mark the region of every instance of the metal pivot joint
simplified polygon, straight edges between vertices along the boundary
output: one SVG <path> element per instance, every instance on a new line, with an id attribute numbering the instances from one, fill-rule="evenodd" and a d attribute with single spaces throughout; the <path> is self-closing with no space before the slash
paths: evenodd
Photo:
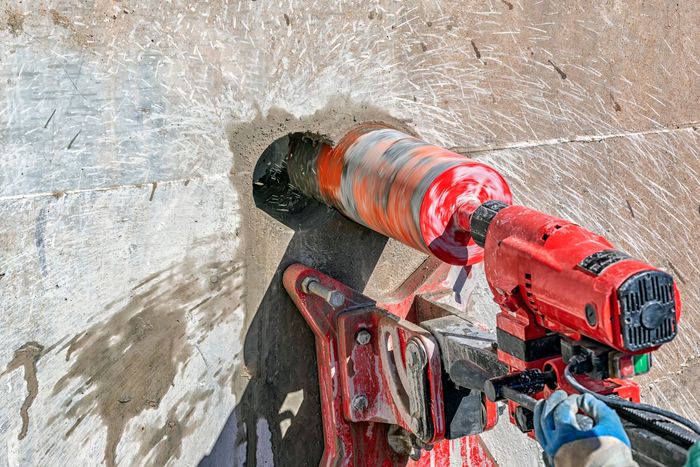
<path id="1" fill-rule="evenodd" d="M 338 307 L 343 305 L 345 301 L 345 297 L 340 291 L 331 289 L 322 285 L 317 278 L 308 275 L 302 282 L 302 289 L 305 293 L 314 295 L 320 297 L 333 307 Z"/>

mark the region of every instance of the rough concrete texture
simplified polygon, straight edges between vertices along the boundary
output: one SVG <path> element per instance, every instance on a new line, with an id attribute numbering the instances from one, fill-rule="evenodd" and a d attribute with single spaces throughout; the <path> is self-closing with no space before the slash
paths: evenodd
<path id="1" fill-rule="evenodd" d="M 552 1 L 359 1 L 122 2 L 0 1 L 0 175 L 0 336 L 2 465 L 91 464 L 315 465 L 322 450 L 312 336 L 282 290 L 279 273 L 289 262 L 302 261 L 374 295 L 393 289 L 423 257 L 328 212 L 320 221 L 290 228 L 254 205 L 251 176 L 258 156 L 275 140 L 293 131 L 313 131 L 332 139 L 357 122 L 378 119 L 404 125 L 427 139 L 495 165 L 510 181 L 517 201 L 572 219 L 606 235 L 630 253 L 668 269 L 677 277 L 686 308 L 679 338 L 657 354 L 655 370 L 645 379 L 645 399 L 700 421 L 695 362 L 698 357 L 700 228 L 698 134 L 700 10 L 694 2 Z M 502 466 L 537 460 L 537 448 L 507 426 L 485 438 Z M 488 321 L 495 311 L 481 282 L 471 303 L 473 313 Z"/>

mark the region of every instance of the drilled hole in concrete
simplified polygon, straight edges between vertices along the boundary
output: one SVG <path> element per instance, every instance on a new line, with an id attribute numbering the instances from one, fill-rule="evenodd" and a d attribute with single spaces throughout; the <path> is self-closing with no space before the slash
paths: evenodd
<path id="1" fill-rule="evenodd" d="M 304 229 L 325 221 L 333 215 L 334 210 L 306 195 L 290 183 L 286 162 L 292 151 L 309 155 L 319 151 L 323 144 L 330 144 L 318 135 L 298 132 L 289 134 L 276 140 L 266 148 L 256 164 L 253 175 L 253 196 L 256 206 L 280 222 L 295 230 Z"/>

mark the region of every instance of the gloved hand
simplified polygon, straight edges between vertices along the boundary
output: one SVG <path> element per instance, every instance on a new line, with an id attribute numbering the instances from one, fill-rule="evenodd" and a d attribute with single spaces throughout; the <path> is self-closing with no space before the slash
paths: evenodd
<path id="1" fill-rule="evenodd" d="M 534 416 L 535 433 L 550 463 L 556 467 L 582 466 L 589 467 L 619 467 L 638 466 L 632 458 L 629 440 L 615 411 L 590 394 L 568 396 L 564 391 L 557 390 L 547 400 L 540 400 L 535 407 Z M 576 416 L 580 409 L 593 420 L 593 428 L 583 429 L 579 426 Z"/>
<path id="2" fill-rule="evenodd" d="M 696 442 L 690 449 L 687 458 L 687 460 L 684 467 L 700 467 L 700 442 Z"/>

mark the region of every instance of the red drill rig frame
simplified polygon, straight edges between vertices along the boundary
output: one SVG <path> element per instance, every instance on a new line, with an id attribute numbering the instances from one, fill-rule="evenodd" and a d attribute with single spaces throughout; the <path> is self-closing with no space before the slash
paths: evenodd
<path id="1" fill-rule="evenodd" d="M 670 275 L 617 250 L 604 238 L 570 222 L 522 206 L 510 206 L 510 189 L 496 170 L 381 125 L 364 125 L 349 133 L 333 148 L 324 143 L 304 150 L 292 145 L 285 163 L 289 181 L 304 194 L 332 206 L 359 223 L 433 256 L 390 298 L 374 300 L 314 270 L 298 264 L 285 271 L 284 285 L 316 336 L 325 444 L 321 465 L 491 465 L 495 463 L 477 436 L 493 427 L 499 417 L 496 403 L 507 402 L 510 421 L 532 437 L 534 405 L 555 390 L 592 393 L 617 411 L 624 420 L 636 459 L 642 465 L 683 465 L 688 447 L 699 438 L 700 426 L 678 415 L 639 403 L 639 386 L 628 378 L 650 370 L 649 353 L 675 337 L 680 316 L 680 296 Z M 499 308 L 495 332 L 473 322 L 450 305 L 455 285 L 449 282 L 450 263 L 468 277 L 472 266 L 483 260 L 488 285 Z"/>
<path id="2" fill-rule="evenodd" d="M 482 390 L 488 381 L 508 378 L 508 367 L 498 360 L 496 333 L 461 316 L 450 303 L 454 296 L 469 288 L 468 281 L 456 292 L 451 266 L 429 257 L 392 296 L 376 301 L 317 271 L 300 264 L 291 265 L 284 273 L 284 286 L 314 333 L 316 342 L 325 450 L 319 466 L 496 466 L 496 462 L 478 435 L 494 427 L 500 411 Z M 679 439 L 656 433 L 650 421 L 641 418 L 637 421 L 623 420 L 636 459 L 642 466 L 683 465 L 689 444 Z M 626 380 L 620 385 L 622 397 L 637 399 L 639 392 L 636 383 Z M 511 421 L 526 431 L 527 418 L 513 401 L 508 401 L 516 416 Z M 470 267 L 464 270 L 471 281 Z M 683 431 L 680 436 L 693 436 Z"/>
<path id="3" fill-rule="evenodd" d="M 427 317 L 437 306 L 432 300 L 452 289 L 446 288 L 450 266 L 430 257 L 391 297 L 378 302 L 313 269 L 297 264 L 290 266 L 284 274 L 284 286 L 315 334 L 318 364 L 325 447 L 320 466 L 448 465 L 451 459 L 459 459 L 459 465 L 491 466 L 496 464 L 479 438 L 475 436 L 455 436 L 450 440 L 444 404 L 444 364 L 436 337 L 427 329 L 416 324 L 419 316 Z M 474 431 L 478 433 L 494 426 L 498 417 L 496 406 L 480 394 L 472 406 L 478 409 Z M 491 348 L 489 339 L 477 343 L 479 348 Z"/>

